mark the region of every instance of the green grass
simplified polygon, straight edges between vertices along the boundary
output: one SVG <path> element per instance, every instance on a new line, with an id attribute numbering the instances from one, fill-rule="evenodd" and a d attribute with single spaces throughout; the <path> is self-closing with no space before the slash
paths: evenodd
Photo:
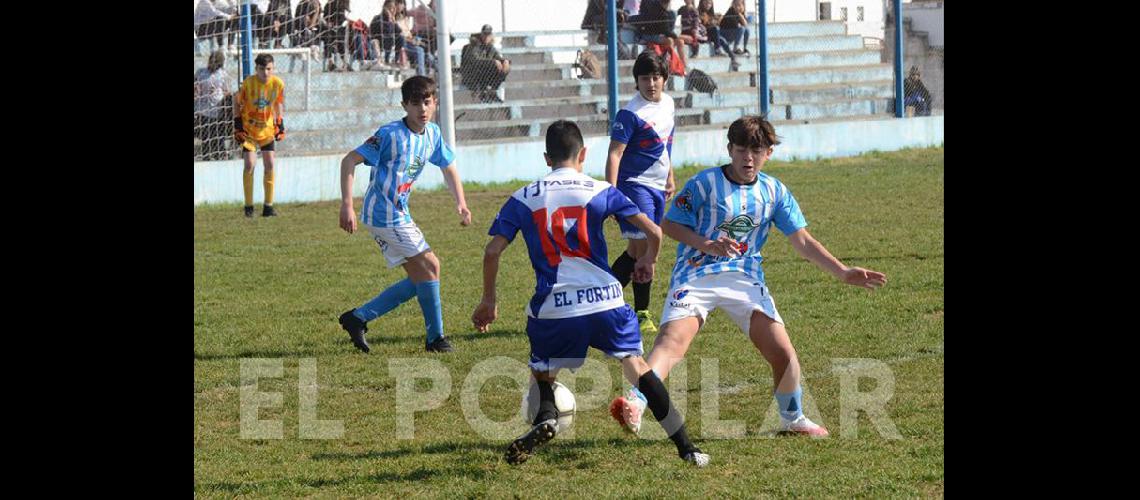
<path id="1" fill-rule="evenodd" d="M 367 233 L 349 236 L 337 227 L 338 202 L 280 205 L 281 217 L 245 219 L 236 204 L 195 209 L 195 494 L 203 496 L 430 496 L 435 497 L 754 496 L 944 496 L 943 311 L 943 147 L 817 161 L 772 162 L 765 170 L 785 182 L 799 201 L 813 235 L 843 262 L 886 272 L 890 283 L 875 293 L 841 284 L 795 254 L 785 238 L 775 230 L 764 249 L 766 277 L 801 360 L 809 417 L 815 410 L 833 435 L 826 439 L 772 437 L 771 370 L 723 312 L 715 312 L 692 344 L 684 369 L 665 381 L 676 400 L 684 399 L 689 432 L 714 461 L 699 471 L 678 460 L 669 441 L 629 438 L 609 417 L 605 404 L 623 388 L 618 364 L 591 350 L 590 358 L 605 365 L 609 386 L 576 386 L 580 406 L 571 437 L 559 436 L 526 464 L 513 468 L 500 459 L 508 440 L 481 437 L 464 419 L 459 394 L 475 365 L 500 355 L 516 360 L 510 373 L 520 373 L 528 355 L 523 309 L 535 281 L 520 238 L 505 252 L 499 278 L 499 319 L 488 334 L 473 333 L 469 317 L 481 294 L 481 260 L 487 227 L 513 186 L 468 186 L 466 195 L 476 223 L 461 229 L 447 191 L 418 192 L 410 199 L 413 214 L 442 263 L 442 292 L 446 330 L 458 352 L 444 355 L 423 353 L 423 319 L 414 299 L 370 324 L 371 356 L 356 352 L 335 320 L 338 314 L 365 301 L 404 275 L 402 269 L 389 269 Z M 839 376 L 831 371 L 833 358 L 869 358 L 887 363 L 894 375 L 894 394 L 885 408 L 902 439 L 887 439 L 860 413 L 855 437 L 842 437 Z M 396 380 L 387 365 L 393 358 L 438 360 L 451 376 L 451 394 L 440 408 L 415 414 L 415 439 L 397 439 Z M 258 391 L 282 393 L 283 406 L 260 409 L 259 419 L 283 422 L 283 439 L 240 438 L 240 363 L 243 358 L 281 358 L 285 376 L 259 380 Z M 339 439 L 300 439 L 299 362 L 315 357 L 319 390 L 318 419 L 343 421 L 344 433 Z M 702 364 L 719 362 L 719 419 L 744 421 L 747 435 L 737 439 L 709 439 L 701 409 Z M 488 381 L 477 394 L 481 410 L 491 419 L 505 422 L 518 408 L 521 389 L 504 375 Z M 653 315 L 659 314 L 675 252 L 675 243 L 665 242 L 653 287 Z M 606 227 L 611 260 L 624 247 L 614 223 Z M 679 185 L 699 169 L 677 171 Z M 876 383 L 864 379 L 858 389 L 871 391 Z M 650 417 L 645 430 L 660 431 Z"/>

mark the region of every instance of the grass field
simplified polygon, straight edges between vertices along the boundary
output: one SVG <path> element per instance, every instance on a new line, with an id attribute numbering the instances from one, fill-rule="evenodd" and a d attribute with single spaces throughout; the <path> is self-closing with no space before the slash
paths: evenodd
<path id="1" fill-rule="evenodd" d="M 245 219 L 238 205 L 198 207 L 195 211 L 195 431 L 195 494 L 202 496 L 294 496 L 569 497 L 944 496 L 944 361 L 943 148 L 931 148 L 810 162 L 771 162 L 765 170 L 787 184 L 799 202 L 813 235 L 843 262 L 887 273 L 889 285 L 873 292 L 841 284 L 798 256 L 779 232 L 773 230 L 764 251 L 767 281 L 801 359 L 808 415 L 831 430 L 830 438 L 775 437 L 771 370 L 723 312 L 715 312 L 695 340 L 682 369 L 666 380 L 695 440 L 714 460 L 706 469 L 694 469 L 678 459 L 670 441 L 630 437 L 611 420 L 605 405 L 625 387 L 617 363 L 591 351 L 611 383 L 577 380 L 578 411 L 570 436 L 560 435 L 523 466 L 511 467 L 500 458 L 509 438 L 489 437 L 467 421 L 462 393 L 471 393 L 485 417 L 510 429 L 523 389 L 509 377 L 524 374 L 528 351 L 523 308 L 535 285 L 521 237 L 505 253 L 499 278 L 499 319 L 488 334 L 474 333 L 469 317 L 481 294 L 481 260 L 488 225 L 511 191 L 521 185 L 467 186 L 467 198 L 476 222 L 461 229 L 447 191 L 419 192 L 411 197 L 411 211 L 442 263 L 442 292 L 446 332 L 458 351 L 448 354 L 425 354 L 422 316 L 414 299 L 370 324 L 371 355 L 356 352 L 335 320 L 339 313 L 362 303 L 404 275 L 401 269 L 389 269 L 367 232 L 349 236 L 337 227 L 338 202 L 279 205 L 280 217 Z M 890 440 L 861 412 L 853 425 L 841 426 L 841 376 L 832 367 L 843 358 L 866 358 L 887 364 L 893 377 L 893 395 L 885 408 L 899 435 Z M 419 366 L 436 361 L 452 382 L 448 397 L 435 409 L 414 414 L 414 439 L 402 439 L 396 392 L 401 389 L 392 362 Z M 241 438 L 242 359 L 271 358 L 285 367 L 281 378 L 260 378 L 256 391 L 280 393 L 281 405 L 262 407 L 256 418 L 282 422 L 281 439 Z M 316 359 L 317 419 L 342 421 L 343 433 L 334 439 L 302 439 L 301 388 L 312 391 L 298 369 L 306 359 Z M 658 317 L 677 245 L 667 239 L 659 261 L 651 311 Z M 743 422 L 745 436 L 717 439 L 710 395 L 718 398 L 719 419 Z M 624 246 L 615 224 L 606 224 L 611 261 Z M 490 366 L 502 368 L 482 386 L 472 386 L 470 375 Z M 678 187 L 700 169 L 693 167 L 677 171 Z M 856 387 L 865 393 L 880 386 L 865 378 Z M 650 416 L 643 429 L 661 432 Z M 716 363 L 719 378 L 707 371 Z"/>

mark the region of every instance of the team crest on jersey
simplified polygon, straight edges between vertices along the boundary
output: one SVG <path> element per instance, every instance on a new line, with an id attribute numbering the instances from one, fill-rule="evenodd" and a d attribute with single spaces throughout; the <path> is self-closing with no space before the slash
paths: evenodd
<path id="1" fill-rule="evenodd" d="M 675 300 L 679 301 L 683 299 L 689 292 L 690 291 L 685 289 L 681 289 L 674 292 L 673 297 Z"/>
<path id="2" fill-rule="evenodd" d="M 423 158 L 416 156 L 410 163 L 405 173 L 406 177 L 413 179 L 416 179 L 424 168 L 425 162 Z"/>
<path id="3" fill-rule="evenodd" d="M 619 131 L 624 129 L 624 127 L 621 122 L 618 122 L 616 120 L 613 126 L 613 131 Z"/>
<path id="4" fill-rule="evenodd" d="M 675 199 L 674 204 L 677 208 L 681 209 L 687 212 L 692 212 L 691 198 L 692 196 L 690 190 L 686 189 Z"/>
<path id="5" fill-rule="evenodd" d="M 376 136 L 374 135 L 365 140 L 365 144 L 375 147 L 379 147 L 379 143 L 380 139 Z"/>
<path id="6" fill-rule="evenodd" d="M 716 229 L 726 232 L 734 239 L 738 241 L 742 240 L 746 235 L 759 226 L 753 220 L 749 215 L 741 214 L 728 221 L 722 222 Z"/>

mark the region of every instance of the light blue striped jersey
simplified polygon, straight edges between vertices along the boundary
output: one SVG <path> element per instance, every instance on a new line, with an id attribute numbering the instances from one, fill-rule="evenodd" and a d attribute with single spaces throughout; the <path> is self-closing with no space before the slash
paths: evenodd
<path id="1" fill-rule="evenodd" d="M 354 151 L 362 156 L 365 164 L 372 167 L 361 211 L 361 222 L 372 227 L 390 227 L 408 225 L 413 223 L 408 207 L 408 200 L 413 184 L 420 175 L 426 163 L 430 162 L 441 168 L 447 168 L 454 160 L 454 153 L 442 139 L 439 126 L 432 122 L 428 122 L 423 134 L 416 134 L 405 125 L 404 120 L 400 119 L 383 126 Z"/>
<path id="2" fill-rule="evenodd" d="M 671 150 L 675 126 L 674 121 L 674 102 L 672 97 L 663 94 L 659 102 L 647 101 L 638 92 L 616 115 L 611 131 L 611 139 L 627 145 L 619 163 L 618 184 L 630 182 L 646 186 L 660 191 L 664 191 L 671 165 Z"/>
<path id="3" fill-rule="evenodd" d="M 741 271 L 759 282 L 764 283 L 760 251 L 766 241 L 770 226 L 774 225 L 786 235 L 806 227 L 807 223 L 794 197 L 782 182 L 762 172 L 752 184 L 742 185 L 729 180 L 724 172 L 728 165 L 703 170 L 688 180 L 673 202 L 666 216 L 669 220 L 688 227 L 711 241 L 724 234 L 740 242 L 740 255 L 734 258 L 708 255 L 680 242 L 676 250 L 677 260 L 672 273 L 670 288 L 684 284 L 702 276 L 731 271 Z"/>

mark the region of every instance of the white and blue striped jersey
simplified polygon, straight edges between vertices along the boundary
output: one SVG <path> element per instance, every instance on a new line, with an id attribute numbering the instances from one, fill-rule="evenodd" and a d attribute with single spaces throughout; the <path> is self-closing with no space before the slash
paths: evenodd
<path id="1" fill-rule="evenodd" d="M 625 107 L 618 112 L 611 130 L 611 139 L 627 145 L 619 164 L 618 183 L 631 182 L 662 191 L 665 187 L 671 165 L 671 151 L 674 129 L 674 102 L 672 97 L 663 94 L 660 102 L 652 102 L 644 99 L 639 92 Z"/>
<path id="2" fill-rule="evenodd" d="M 490 236 L 501 235 L 511 242 L 520 231 L 523 235 L 536 277 L 535 293 L 526 309 L 528 318 L 555 319 L 583 316 L 625 305 L 622 287 L 610 269 L 603 226 L 604 220 L 614 215 L 625 219 L 641 212 L 623 193 L 604 181 L 599 181 L 567 167 L 556 169 L 545 177 L 514 192 L 498 213 L 488 232 Z"/>
<path id="3" fill-rule="evenodd" d="M 381 127 L 363 144 L 353 150 L 364 158 L 364 163 L 371 167 L 368 187 L 363 199 L 360 218 L 362 223 L 374 227 L 393 227 L 413 224 L 407 203 L 413 184 L 420 175 L 426 163 L 430 162 L 441 168 L 447 168 L 454 160 L 454 153 L 448 145 L 442 141 L 440 129 L 434 122 L 428 122 L 423 134 L 416 134 L 405 125 L 404 120 L 399 119 Z"/>
<path id="4" fill-rule="evenodd" d="M 680 242 L 676 250 L 677 260 L 672 273 L 671 289 L 703 276 L 731 271 L 741 272 L 760 282 L 764 282 L 760 251 L 766 241 L 770 226 L 774 225 L 787 236 L 804 227 L 807 223 L 794 197 L 785 185 L 777 179 L 762 172 L 752 184 L 742 185 L 729 180 L 725 173 L 727 166 L 705 169 L 689 179 L 675 199 L 666 216 L 669 220 L 688 227 L 709 240 L 715 240 L 722 235 L 727 235 L 740 243 L 739 256 L 732 258 L 709 255 Z"/>

